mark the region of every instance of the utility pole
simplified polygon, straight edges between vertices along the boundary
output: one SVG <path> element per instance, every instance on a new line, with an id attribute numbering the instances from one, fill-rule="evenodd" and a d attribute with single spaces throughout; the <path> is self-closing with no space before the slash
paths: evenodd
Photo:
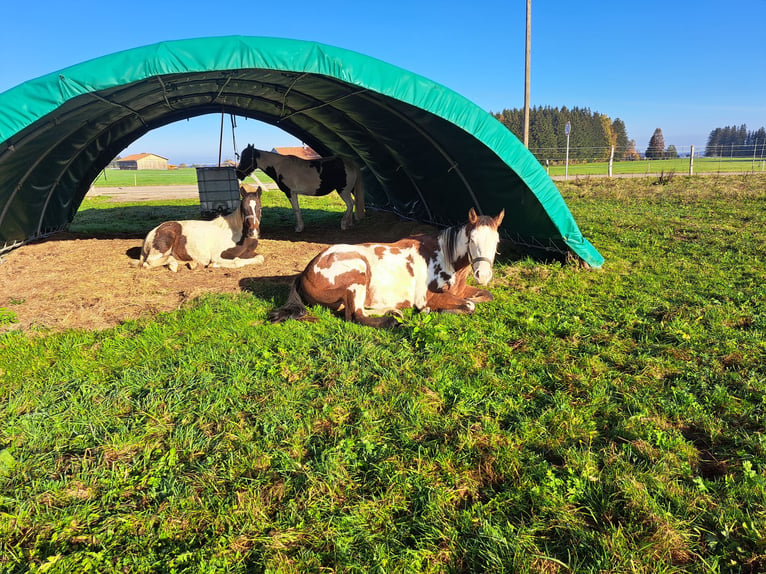
<path id="1" fill-rule="evenodd" d="M 531 0 L 526 0 L 526 38 L 525 61 L 525 81 L 524 104 L 524 113 L 523 142 L 524 146 L 528 148 L 529 144 L 529 127 L 530 105 L 530 91 L 531 43 Z"/>

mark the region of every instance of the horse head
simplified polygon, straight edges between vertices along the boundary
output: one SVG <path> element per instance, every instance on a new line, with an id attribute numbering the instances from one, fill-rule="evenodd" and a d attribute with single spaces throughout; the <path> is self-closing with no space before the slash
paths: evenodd
<path id="1" fill-rule="evenodd" d="M 498 229 L 504 217 L 504 208 L 496 217 L 486 216 L 479 216 L 472 207 L 469 211 L 469 222 L 466 227 L 466 234 L 468 238 L 467 252 L 475 280 L 481 285 L 486 285 L 493 277 L 492 267 L 499 242 L 499 234 Z"/>
<path id="2" fill-rule="evenodd" d="M 257 168 L 257 159 L 259 155 L 253 144 L 250 144 L 244 148 L 240 157 L 240 160 L 236 168 L 237 177 L 241 182 L 249 175 Z"/>
<path id="3" fill-rule="evenodd" d="M 246 184 L 240 184 L 240 191 L 241 199 L 240 210 L 243 222 L 243 237 L 258 237 L 262 211 L 262 205 L 261 201 L 262 189 L 259 185 L 257 188 Z"/>

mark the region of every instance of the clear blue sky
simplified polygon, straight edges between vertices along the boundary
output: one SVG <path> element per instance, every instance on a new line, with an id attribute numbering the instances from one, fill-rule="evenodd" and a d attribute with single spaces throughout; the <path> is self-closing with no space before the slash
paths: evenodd
<path id="1" fill-rule="evenodd" d="M 165 40 L 238 34 L 312 40 L 363 53 L 401 67 L 449 87 L 490 112 L 523 107 L 524 69 L 525 0 L 411 0 L 359 1 L 247 0 L 222 3 L 193 0 L 183 2 L 134 0 L 123 2 L 36 0 L 31 2 L 5 1 L 1 12 L 4 25 L 0 40 L 0 93 L 25 81 L 100 56 Z M 766 125 L 766 0 L 675 2 L 660 1 L 630 2 L 532 0 L 531 101 L 532 106 L 584 107 L 624 121 L 629 135 L 643 152 L 655 128 L 661 128 L 667 145 L 703 147 L 712 128 L 745 124 L 752 131 Z M 218 153 L 219 116 L 184 121 L 150 132 L 121 154 L 149 151 L 168 157 L 172 163 L 216 162 Z M 249 141 L 265 148 L 299 143 L 291 136 L 263 123 L 239 118 L 236 137 L 239 150 Z M 224 157 L 233 156 L 229 129 L 224 138 Z"/>

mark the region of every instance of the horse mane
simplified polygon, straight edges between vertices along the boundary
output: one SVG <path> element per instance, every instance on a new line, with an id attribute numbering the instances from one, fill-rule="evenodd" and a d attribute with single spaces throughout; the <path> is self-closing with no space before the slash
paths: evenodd
<path id="1" fill-rule="evenodd" d="M 239 179 L 243 179 L 252 173 L 255 169 L 253 166 L 253 157 L 257 151 L 253 144 L 249 144 L 241 153 L 238 164 L 236 167 Z M 240 178 L 240 173 L 244 174 Z"/>
<path id="2" fill-rule="evenodd" d="M 465 225 L 460 225 L 447 228 L 439 233 L 439 242 L 443 247 L 445 260 L 451 264 L 455 262 L 457 258 L 459 241 L 461 235 L 465 229 Z"/>

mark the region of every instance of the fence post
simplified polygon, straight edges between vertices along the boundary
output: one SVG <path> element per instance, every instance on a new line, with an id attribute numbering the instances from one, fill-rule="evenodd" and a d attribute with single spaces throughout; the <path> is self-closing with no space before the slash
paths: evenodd
<path id="1" fill-rule="evenodd" d="M 694 175 L 693 174 L 693 170 L 694 150 L 694 145 L 692 145 L 690 151 L 689 173 L 690 176 Z"/>
<path id="2" fill-rule="evenodd" d="M 613 172 L 613 162 L 615 146 L 613 144 L 611 147 L 609 162 L 608 167 L 608 177 L 612 178 Z"/>

